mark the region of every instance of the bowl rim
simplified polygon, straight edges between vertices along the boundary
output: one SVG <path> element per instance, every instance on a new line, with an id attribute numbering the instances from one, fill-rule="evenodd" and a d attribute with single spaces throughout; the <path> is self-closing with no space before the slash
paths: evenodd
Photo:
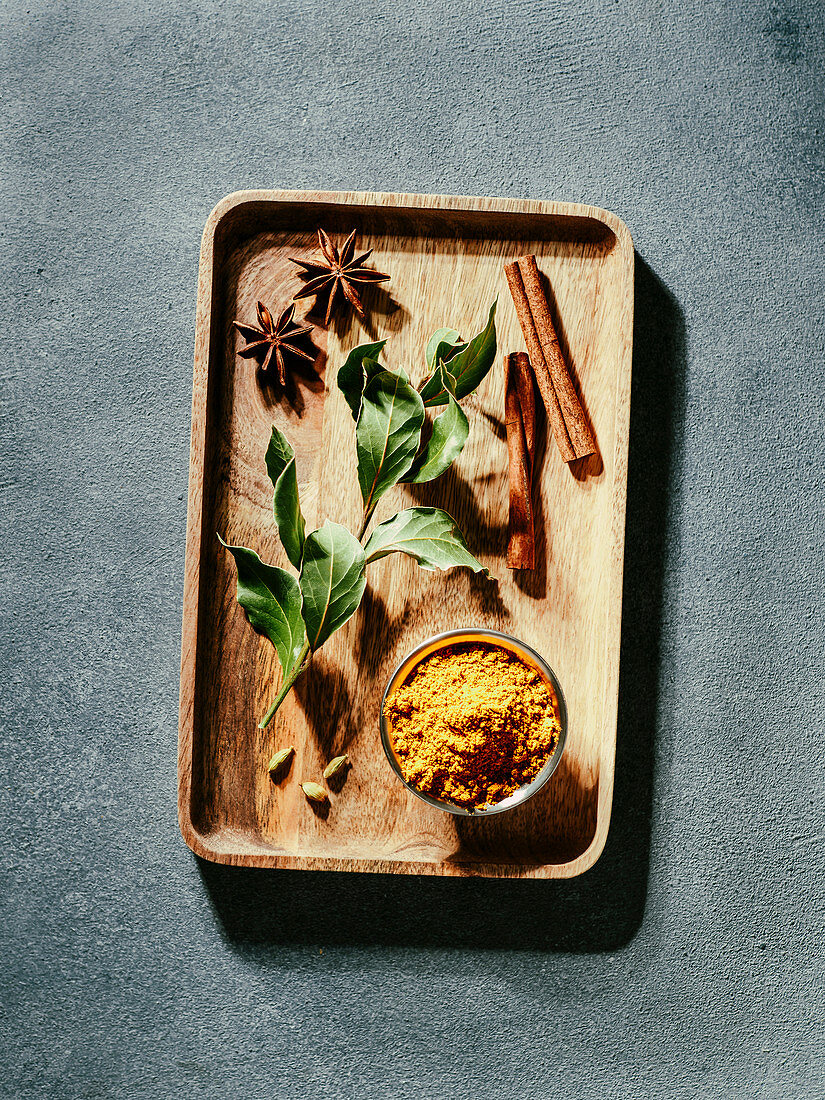
<path id="1" fill-rule="evenodd" d="M 392 770 L 408 790 L 427 804 L 457 816 L 489 816 L 517 808 L 540 791 L 552 777 L 562 757 L 567 737 L 568 715 L 565 697 L 557 675 L 547 661 L 529 644 L 511 635 L 487 627 L 461 627 L 429 636 L 406 654 L 393 669 L 383 693 L 379 710 L 379 724 L 382 746 Z M 470 809 L 427 795 L 408 782 L 402 773 L 391 741 L 385 710 L 387 699 L 400 674 L 423 651 L 431 648 L 433 652 L 450 644 L 449 640 L 457 638 L 491 640 L 506 643 L 500 647 L 528 655 L 528 663 L 534 663 L 553 689 L 558 706 L 559 734 L 557 744 L 551 757 L 530 783 L 525 784 L 504 800 L 486 808 Z"/>

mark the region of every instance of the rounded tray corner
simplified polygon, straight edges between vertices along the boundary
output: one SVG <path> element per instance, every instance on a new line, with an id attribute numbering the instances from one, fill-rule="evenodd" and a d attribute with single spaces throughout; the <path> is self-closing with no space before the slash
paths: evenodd
<path id="1" fill-rule="evenodd" d="M 635 247 L 631 233 L 625 221 L 611 211 L 601 207 L 593 206 L 589 208 L 593 217 L 609 228 L 615 237 L 621 251 L 627 253 L 632 260 L 635 254 Z"/>
<path id="2" fill-rule="evenodd" d="M 226 863 L 231 861 L 227 858 L 227 854 L 209 846 L 204 835 L 196 827 L 193 821 L 188 807 L 179 803 L 178 812 L 178 824 L 181 835 L 188 848 L 198 857 L 216 863 Z"/>

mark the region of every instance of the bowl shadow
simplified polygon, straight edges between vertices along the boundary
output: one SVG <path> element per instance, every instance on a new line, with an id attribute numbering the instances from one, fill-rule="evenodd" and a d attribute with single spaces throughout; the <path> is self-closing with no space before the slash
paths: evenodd
<path id="1" fill-rule="evenodd" d="M 675 459 L 682 446 L 685 398 L 685 341 L 683 312 L 667 288 L 636 254 L 631 415 L 617 747 L 612 819 L 604 853 L 592 869 L 582 876 L 567 880 L 521 880 L 262 870 L 218 865 L 198 858 L 199 869 L 228 945 L 261 959 L 261 945 L 304 944 L 356 944 L 606 953 L 621 948 L 633 938 L 643 919 L 647 893 L 654 766 L 654 733 L 657 723 L 669 487 Z M 479 839 L 472 824 L 462 838 L 466 853 L 475 855 Z"/>

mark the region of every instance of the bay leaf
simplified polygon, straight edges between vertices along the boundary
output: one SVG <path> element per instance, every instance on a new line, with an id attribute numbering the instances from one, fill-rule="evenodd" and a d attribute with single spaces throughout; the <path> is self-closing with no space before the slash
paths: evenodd
<path id="1" fill-rule="evenodd" d="M 268 473 L 271 481 L 274 486 L 290 460 L 294 459 L 294 451 L 286 436 L 273 425 L 266 453 L 265 459 Z"/>
<path id="2" fill-rule="evenodd" d="M 438 362 L 447 360 L 450 354 L 454 354 L 456 349 L 461 346 L 461 340 L 459 332 L 452 328 L 443 327 L 435 331 L 427 344 L 425 356 L 427 366 L 430 371 L 434 370 Z"/>
<path id="3" fill-rule="evenodd" d="M 282 544 L 292 565 L 300 569 L 305 535 L 305 522 L 300 506 L 295 459 L 293 449 L 284 435 L 274 425 L 266 455 L 267 470 L 274 487 L 273 511 Z"/>
<path id="4" fill-rule="evenodd" d="M 424 407 L 419 393 L 399 374 L 383 370 L 370 379 L 364 390 L 360 414 L 356 427 L 356 445 L 358 464 L 358 476 L 366 515 L 370 515 L 381 496 L 409 471 L 419 447 L 421 430 L 424 418 Z"/>
<path id="5" fill-rule="evenodd" d="M 462 534 L 453 518 L 443 510 L 429 507 L 415 507 L 402 511 L 376 527 L 365 546 L 366 563 L 369 564 L 395 552 L 405 553 L 412 557 L 424 568 L 430 570 L 446 570 L 456 567 L 463 567 L 489 575 L 488 571 L 469 552 Z"/>
<path id="6" fill-rule="evenodd" d="M 240 546 L 229 545 L 218 535 L 222 545 L 232 554 L 237 566 L 237 599 L 253 628 L 268 638 L 276 648 L 285 681 L 295 668 L 306 641 L 306 634 L 302 613 L 301 589 L 296 578 L 284 570 L 263 562 L 253 550 Z"/>
<path id="7" fill-rule="evenodd" d="M 273 502 L 273 509 L 282 544 L 292 565 L 299 569 L 301 565 L 305 535 L 305 521 L 300 507 L 295 462 L 293 458 L 287 465 L 275 486 Z"/>
<path id="8" fill-rule="evenodd" d="M 432 434 L 426 445 L 416 457 L 410 470 L 401 480 L 406 483 L 421 484 L 435 479 L 445 472 L 461 453 L 466 443 L 469 433 L 469 421 L 455 398 L 449 393 L 447 409 L 434 419 Z"/>
<path id="9" fill-rule="evenodd" d="M 455 398 L 460 400 L 475 390 L 490 370 L 495 360 L 497 344 L 496 339 L 495 317 L 497 301 L 490 308 L 487 326 L 454 354 L 445 360 L 450 372 L 455 379 Z M 448 390 L 439 381 L 434 374 L 421 388 L 421 395 L 426 407 L 448 404 Z"/>
<path id="10" fill-rule="evenodd" d="M 337 384 L 349 406 L 354 420 L 357 422 L 361 407 L 362 394 L 368 377 L 384 369 L 376 362 L 386 343 L 386 339 L 373 343 L 363 344 L 352 349 L 344 363 L 339 369 L 337 376 Z M 365 367 L 365 360 L 369 360 L 369 367 Z"/>
<path id="11" fill-rule="evenodd" d="M 316 651 L 331 634 L 346 622 L 359 606 L 366 582 L 364 573 L 365 557 L 364 550 L 358 541 L 345 527 L 327 520 L 323 526 L 306 537 L 299 583 L 302 599 L 303 615 L 311 648 Z"/>

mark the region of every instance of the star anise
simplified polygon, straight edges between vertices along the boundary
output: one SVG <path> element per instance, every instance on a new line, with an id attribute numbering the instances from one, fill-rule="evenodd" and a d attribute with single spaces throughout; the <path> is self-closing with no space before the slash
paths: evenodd
<path id="1" fill-rule="evenodd" d="M 326 314 L 324 324 L 328 325 L 336 303 L 339 288 L 361 318 L 365 320 L 365 312 L 358 292 L 353 283 L 376 283 L 388 280 L 389 275 L 362 266 L 371 254 L 371 249 L 359 256 L 355 256 L 356 229 L 352 231 L 339 251 L 324 230 L 319 228 L 318 239 L 322 258 L 308 261 L 295 258 L 289 259 L 304 269 L 303 274 L 311 277 L 305 286 L 295 296 L 295 300 L 328 292 Z"/>
<path id="2" fill-rule="evenodd" d="M 275 359 L 278 377 L 282 386 L 286 384 L 286 369 L 285 354 L 291 354 L 314 363 L 314 357 L 292 343 L 296 338 L 313 330 L 311 325 L 300 325 L 293 322 L 294 301 L 282 312 L 276 323 L 267 308 L 259 301 L 257 305 L 258 327 L 237 321 L 232 322 L 247 342 L 246 346 L 239 350 L 239 355 L 244 358 L 249 358 L 263 354 L 262 370 L 267 371 Z"/>

